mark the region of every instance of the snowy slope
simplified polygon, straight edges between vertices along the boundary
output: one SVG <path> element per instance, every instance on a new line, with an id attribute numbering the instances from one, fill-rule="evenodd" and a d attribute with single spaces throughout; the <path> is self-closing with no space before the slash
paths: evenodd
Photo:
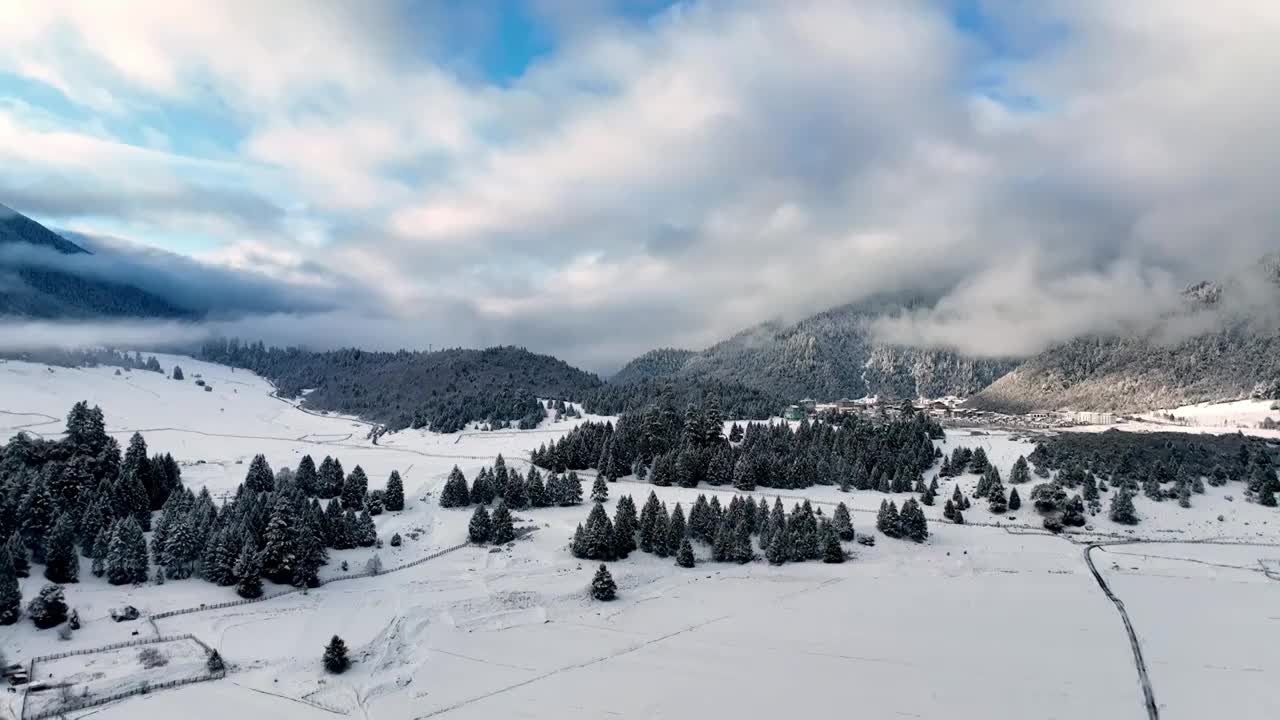
<path id="1" fill-rule="evenodd" d="M 468 547 L 408 569 L 224 609 L 118 624 L 105 617 L 109 608 L 128 602 L 147 614 L 233 599 L 234 592 L 195 579 L 121 589 L 81 572 L 85 581 L 66 590 L 86 624 L 69 642 L 25 622 L 0 630 L 0 646 L 17 658 L 153 635 L 190 633 L 220 650 L 233 670 L 225 680 L 159 692 L 90 710 L 98 720 L 237 717 L 306 720 L 343 714 L 363 718 L 777 717 L 801 712 L 879 717 L 1017 718 L 1142 717 L 1143 700 L 1124 627 L 1082 560 L 1083 539 L 1048 536 L 1032 511 L 992 517 L 979 501 L 966 515 L 970 526 L 944 524 L 940 505 L 927 509 L 932 536 L 924 546 L 880 537 L 875 547 L 851 546 L 856 558 L 842 565 L 701 564 L 689 571 L 641 552 L 610 566 L 621 590 L 618 602 L 597 604 L 584 592 L 595 566 L 572 559 L 565 546 L 588 507 L 521 510 L 517 525 L 533 528 L 531 536 L 502 549 Z M 71 403 L 84 398 L 103 407 L 109 428 L 123 442 L 140 428 L 153 451 L 173 452 L 188 484 L 229 492 L 242 478 L 252 455 L 265 452 L 273 467 L 294 466 L 302 453 L 337 456 L 348 470 L 360 463 L 378 488 L 393 468 L 406 477 L 407 510 L 378 517 L 379 535 L 406 534 L 405 547 L 377 550 L 386 567 L 400 564 L 464 540 L 469 511 L 438 509 L 434 495 L 454 463 L 470 478 L 500 452 L 512 463 L 578 422 L 545 423 L 537 430 L 439 435 L 408 430 L 370 442 L 358 420 L 311 415 L 270 396 L 270 384 L 248 373 L 181 358 L 160 357 L 166 371 L 177 361 L 188 377 L 184 383 L 137 371 L 116 376 L 110 368 L 72 370 L 13 362 L 0 364 L 0 437 L 19 429 L 55 436 Z M 1101 549 L 1095 559 L 1127 602 L 1145 644 L 1157 696 L 1169 717 L 1204 717 L 1194 683 L 1220 677 L 1236 694 L 1257 692 L 1255 669 L 1278 670 L 1276 644 L 1262 642 L 1269 620 L 1261 608 L 1277 591 L 1259 558 L 1279 558 L 1280 516 L 1212 486 L 1188 508 L 1136 499 L 1143 522 L 1136 530 L 1091 517 L 1094 536 L 1108 541 L 1132 535 L 1157 541 L 1221 539 L 1257 543 L 1228 558 L 1210 546 L 1162 542 L 1108 549 L 1255 566 L 1229 570 L 1177 559 L 1158 561 L 1194 569 L 1197 612 L 1185 608 L 1174 622 L 1161 585 L 1169 568 L 1129 556 L 1113 571 Z M 789 492 L 785 505 L 807 497 L 826 512 L 841 499 L 851 504 L 858 533 L 870 533 L 882 493 L 840 493 L 830 487 Z M 949 432 L 944 446 L 982 446 L 1003 472 L 1035 446 L 1008 433 L 972 434 Z M 1205 625 L 1243 601 L 1250 610 L 1237 614 L 1215 670 L 1182 661 L 1205 643 Z M 610 487 L 609 513 L 624 492 L 642 503 L 652 489 L 672 507 L 710 489 L 653 488 L 628 477 Z M 332 634 L 344 637 L 357 664 L 340 678 L 322 673 L 319 654 Z M 1240 718 L 1275 717 L 1269 701 L 1233 696 L 1214 701 Z M 332 577 L 343 560 L 360 568 L 374 550 L 335 551 L 323 573 Z M 16 714 L 18 696 L 5 694 L 0 711 Z M 197 372 L 215 388 L 207 394 L 192 384 Z M 43 578 L 24 580 L 24 596 L 33 595 Z M 957 479 L 970 490 L 977 476 Z"/>

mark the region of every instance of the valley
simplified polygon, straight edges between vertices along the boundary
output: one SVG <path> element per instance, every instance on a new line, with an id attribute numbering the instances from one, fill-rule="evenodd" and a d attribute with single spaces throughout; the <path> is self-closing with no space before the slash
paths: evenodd
<path id="1" fill-rule="evenodd" d="M 470 481 L 500 453 L 512 467 L 528 467 L 528 452 L 597 417 L 542 421 L 535 429 L 441 434 L 405 429 L 369 441 L 367 425 L 352 418 L 306 412 L 274 395 L 270 384 L 251 373 L 184 357 L 159 355 L 163 368 L 181 364 L 186 381 L 138 370 L 115 375 L 115 368 L 58 368 L 13 361 L 0 364 L 0 433 L 59 437 L 67 408 L 79 399 L 104 408 L 107 432 L 122 442 L 141 431 L 153 451 L 173 453 L 186 486 L 229 498 L 259 452 L 275 468 L 294 467 L 305 453 L 363 467 L 375 488 L 395 469 L 405 479 L 405 510 L 377 516 L 377 537 L 404 536 L 402 546 L 331 551 L 320 580 L 342 576 L 341 563 L 360 570 L 375 553 L 387 571 L 303 591 L 267 582 L 263 601 L 215 609 L 198 608 L 239 599 L 234 591 L 196 578 L 115 587 L 85 570 L 65 594 L 84 624 L 69 641 L 24 619 L 0 630 L 0 644 L 11 661 L 142 638 L 189 634 L 219 652 L 229 667 L 225 678 L 144 694 L 82 711 L 103 718 L 263 716 L 402 718 L 523 716 L 553 706 L 560 717 L 695 715 L 726 712 L 752 718 L 836 708 L 867 716 L 1144 717 L 1144 697 L 1123 623 L 1083 559 L 1091 543 L 1097 570 L 1126 607 L 1142 648 L 1158 712 L 1162 718 L 1203 717 L 1205 688 L 1230 687 L 1214 708 L 1235 707 L 1244 718 L 1278 713 L 1264 680 L 1278 669 L 1269 613 L 1280 554 L 1280 515 L 1240 496 L 1239 486 L 1207 487 L 1190 508 L 1134 498 L 1142 521 L 1135 528 L 1114 523 L 1103 513 L 1061 536 L 1044 530 L 1029 502 L 1019 511 L 994 516 L 976 501 L 962 526 L 944 521 L 938 506 L 925 508 L 930 536 L 923 545 L 884 537 L 873 526 L 883 493 L 818 486 L 793 490 L 657 487 L 628 476 L 608 485 L 610 514 L 623 494 L 691 506 L 698 495 L 780 497 L 785 504 L 806 500 L 828 513 L 841 501 L 850 507 L 857 535 L 877 536 L 874 547 L 851 543 L 845 563 L 715 563 L 701 545 L 691 570 L 643 552 L 609 563 L 620 597 L 613 603 L 594 602 L 585 590 L 597 565 L 571 556 L 567 544 L 587 505 L 515 510 L 520 539 L 499 547 L 465 545 L 470 511 L 439 507 L 440 490 L 455 464 Z M 1016 458 L 1035 449 L 1031 439 L 1000 430 L 949 430 L 937 447 L 980 447 L 1005 476 Z M 353 668 L 339 677 L 324 673 L 318 657 L 327 639 L 337 633 L 351 649 Z M 980 478 L 972 473 L 941 482 L 940 496 L 972 491 Z M 35 707 L 20 692 L 4 695 L 9 716 L 30 718 Z M 139 608 L 139 621 L 113 623 L 108 611 L 125 604 Z M 22 583 L 24 602 L 44 583 L 36 567 Z"/>

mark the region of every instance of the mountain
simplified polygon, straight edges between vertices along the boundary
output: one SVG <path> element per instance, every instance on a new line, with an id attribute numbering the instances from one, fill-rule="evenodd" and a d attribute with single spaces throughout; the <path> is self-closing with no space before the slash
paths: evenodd
<path id="1" fill-rule="evenodd" d="M 661 350 L 649 352 L 628 363 L 610 383 L 621 383 L 662 378 L 735 383 L 795 400 L 808 396 L 823 399 L 877 395 L 899 397 L 969 395 L 983 388 L 1014 366 L 1012 361 L 966 357 L 950 351 L 908 348 L 880 343 L 871 335 L 870 324 L 876 317 L 911 309 L 921 302 L 916 299 L 885 296 L 841 306 L 791 324 L 768 322 L 741 332 L 703 351 Z"/>
<path id="2" fill-rule="evenodd" d="M 967 401 L 969 407 L 1008 412 L 1065 409 L 1120 412 L 1135 412 L 1205 402 L 1251 397 L 1280 399 L 1280 327 L 1275 316 L 1280 287 L 1280 261 L 1269 255 L 1246 275 L 1222 284 L 1201 281 L 1184 291 L 1184 306 L 1172 319 L 1209 319 L 1204 331 L 1172 339 L 1159 332 L 1125 337 L 1082 337 L 1060 344 L 1032 357 Z M 1252 296 L 1252 302 L 1238 303 L 1240 295 Z"/>
<path id="3" fill-rule="evenodd" d="M 38 258 L 39 253 L 51 251 L 67 256 L 90 255 L 88 251 L 22 214 L 0 205 L 0 314 L 46 319 L 76 319 L 138 317 L 151 318 L 190 318 L 193 313 L 149 292 L 130 285 L 97 278 L 87 274 L 61 269 L 58 265 Z"/>
<path id="4" fill-rule="evenodd" d="M 354 349 L 320 352 L 219 340 L 206 343 L 200 354 L 201 359 L 251 370 L 271 380 L 283 397 L 302 397 L 305 408 L 354 415 L 386 424 L 389 428 L 426 427 L 439 432 L 453 432 L 474 421 L 502 422 L 525 419 L 532 423 L 542 418 L 542 409 L 536 398 L 578 400 L 602 384 L 598 377 L 573 367 L 559 359 L 514 347 L 497 347 L 481 350 L 455 349 L 430 352 L 371 352 Z"/>

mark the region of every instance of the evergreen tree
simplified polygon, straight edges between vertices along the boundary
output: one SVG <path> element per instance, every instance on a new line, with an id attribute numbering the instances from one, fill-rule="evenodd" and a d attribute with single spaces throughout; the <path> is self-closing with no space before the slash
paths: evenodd
<path id="1" fill-rule="evenodd" d="M 935 494 L 933 490 L 926 486 L 920 494 L 920 502 L 926 506 L 934 506 Z"/>
<path id="2" fill-rule="evenodd" d="M 21 591 L 14 565 L 6 547 L 0 547 L 0 626 L 14 624 L 19 618 L 21 611 Z"/>
<path id="3" fill-rule="evenodd" d="M 1008 503 L 1003 491 L 1002 486 L 994 486 L 988 489 L 989 503 L 989 511 L 995 514 L 1003 514 L 1008 508 Z"/>
<path id="4" fill-rule="evenodd" d="M 101 577 L 105 574 L 106 562 L 113 533 L 109 527 L 105 527 L 100 529 L 93 543 L 91 572 L 97 577 Z"/>
<path id="5" fill-rule="evenodd" d="M 342 674 L 351 666 L 345 642 L 339 636 L 334 635 L 326 646 L 322 659 L 323 666 L 327 672 L 334 674 Z"/>
<path id="6" fill-rule="evenodd" d="M 518 510 L 527 508 L 530 505 L 525 481 L 518 471 L 510 470 L 508 473 L 508 478 L 503 495 L 504 501 L 510 509 Z"/>
<path id="7" fill-rule="evenodd" d="M 114 585 L 145 583 L 149 576 L 148 552 L 143 532 L 134 518 L 130 515 L 114 524 L 105 562 L 108 581 Z"/>
<path id="8" fill-rule="evenodd" d="M 302 457 L 294 474 L 294 481 L 296 485 L 303 494 L 309 496 L 317 495 L 319 480 L 316 466 L 312 457 L 308 454 Z"/>
<path id="9" fill-rule="evenodd" d="M 481 544 L 487 543 L 490 539 L 492 535 L 492 524 L 485 505 L 481 504 L 476 507 L 469 524 L 468 530 L 469 540 L 474 543 Z"/>
<path id="10" fill-rule="evenodd" d="M 262 575 L 274 582 L 281 584 L 289 583 L 294 576 L 296 568 L 295 541 L 299 520 L 294 511 L 293 503 L 285 495 L 277 495 L 262 539 L 263 547 L 258 559 Z"/>
<path id="11" fill-rule="evenodd" d="M 384 510 L 383 490 L 376 490 L 369 494 L 366 503 L 366 508 L 371 516 L 377 516 L 382 514 Z"/>
<path id="12" fill-rule="evenodd" d="M 252 460 L 247 471 L 244 483 L 245 489 L 257 492 L 269 492 L 275 489 L 275 476 L 264 455 L 258 453 Z"/>
<path id="13" fill-rule="evenodd" d="M 593 578 L 590 589 L 591 595 L 594 599 L 601 601 L 609 601 L 615 599 L 617 589 L 616 584 L 608 570 L 605 564 L 602 563 Z"/>
<path id="14" fill-rule="evenodd" d="M 716 525 L 716 531 L 712 543 L 712 560 L 716 562 L 729 562 L 733 556 L 733 526 L 723 517 Z"/>
<path id="15" fill-rule="evenodd" d="M 499 494 L 505 494 L 509 481 L 509 472 L 503 456 L 500 452 L 495 459 L 491 480 L 494 491 Z"/>
<path id="16" fill-rule="evenodd" d="M 792 546 L 790 534 L 784 521 L 772 535 L 766 553 L 767 560 L 774 565 L 780 565 L 790 560 L 792 555 Z"/>
<path id="17" fill-rule="evenodd" d="M 900 519 L 902 530 L 902 535 L 916 542 L 922 542 L 928 537 L 927 520 L 920 505 L 912 498 L 904 502 Z"/>
<path id="18" fill-rule="evenodd" d="M 345 477 L 341 462 L 327 455 L 321 462 L 317 475 L 317 496 L 324 500 L 337 497 L 341 492 Z"/>
<path id="19" fill-rule="evenodd" d="M 47 536 L 56 521 L 56 508 L 45 482 L 42 478 L 33 483 L 21 502 L 18 511 L 18 520 L 23 542 L 31 550 L 35 561 L 43 562 Z"/>
<path id="20" fill-rule="evenodd" d="M 693 568 L 695 565 L 695 558 L 691 544 L 688 537 L 683 537 L 680 542 L 679 548 L 676 554 L 676 564 L 681 567 L 686 568 Z"/>
<path id="21" fill-rule="evenodd" d="M 206 668 L 211 673 L 221 673 L 225 671 L 225 663 L 220 654 L 217 650 L 211 650 L 206 662 Z"/>
<path id="22" fill-rule="evenodd" d="M 615 530 L 602 504 L 596 502 L 590 512 L 584 530 L 580 552 L 580 557 L 596 560 L 609 560 L 613 559 L 616 542 L 614 535 Z"/>
<path id="23" fill-rule="evenodd" d="M 377 542 L 376 526 L 372 518 L 367 509 L 362 511 L 357 517 L 355 528 L 355 538 L 357 546 L 362 547 L 373 547 Z M 355 511 L 347 511 L 351 514 Z"/>
<path id="24" fill-rule="evenodd" d="M 358 510 L 364 507 L 365 497 L 368 491 L 368 478 L 361 466 L 357 464 L 347 476 L 343 484 L 341 494 L 342 505 L 345 509 Z"/>
<path id="25" fill-rule="evenodd" d="M 384 495 L 384 506 L 387 511 L 394 512 L 402 511 L 405 506 L 405 502 L 403 482 L 398 470 L 393 470 L 388 478 Z"/>
<path id="26" fill-rule="evenodd" d="M 832 517 L 832 525 L 838 539 L 844 541 L 853 541 L 856 537 L 849 510 L 843 501 L 837 505 Z"/>
<path id="27" fill-rule="evenodd" d="M 1012 487 L 1010 491 L 1008 502 L 1008 509 L 1014 511 L 1020 510 L 1021 501 L 1016 487 Z"/>
<path id="28" fill-rule="evenodd" d="M 57 521 L 48 537 L 45 555 L 46 560 L 45 577 L 55 583 L 78 583 L 79 557 L 75 548 L 75 526 L 69 513 L 64 512 Z"/>
<path id="29" fill-rule="evenodd" d="M 748 456 L 744 455 L 735 463 L 733 471 L 733 485 L 736 490 L 744 492 L 754 491 L 756 487 L 754 470 Z"/>
<path id="30" fill-rule="evenodd" d="M 822 562 L 830 564 L 845 562 L 845 556 L 838 536 L 833 524 L 824 522 L 820 528 L 820 540 L 822 547 Z"/>
<path id="31" fill-rule="evenodd" d="M 668 545 L 670 517 L 666 506 L 664 502 L 655 516 L 653 531 L 654 536 L 653 543 L 653 552 L 657 557 L 664 558 L 673 554 Z"/>
<path id="32" fill-rule="evenodd" d="M 657 540 L 655 529 L 657 516 L 660 511 L 660 505 L 655 493 L 652 490 L 639 516 L 639 547 L 643 552 L 652 553 Z"/>
<path id="33" fill-rule="evenodd" d="M 1132 493 L 1126 488 L 1122 487 L 1112 498 L 1110 505 L 1110 516 L 1113 521 L 1123 524 L 1133 525 L 1138 523 L 1138 519 L 1132 498 Z"/>
<path id="34" fill-rule="evenodd" d="M 1028 464 L 1025 456 L 1019 456 L 1014 464 L 1011 472 L 1009 482 L 1015 485 L 1029 482 L 1031 478 Z"/>
<path id="35" fill-rule="evenodd" d="M 678 502 L 673 509 L 667 529 L 666 546 L 669 554 L 675 554 L 686 537 L 687 531 L 687 527 L 685 517 L 681 506 Z"/>
<path id="36" fill-rule="evenodd" d="M 970 460 L 968 464 L 972 472 L 980 474 L 984 473 L 990 466 L 987 456 L 983 448 L 979 447 L 974 449 Z"/>
<path id="37" fill-rule="evenodd" d="M 966 523 L 965 522 L 962 512 L 959 508 L 957 508 L 954 515 L 953 522 L 958 525 L 962 525 Z"/>
<path id="38" fill-rule="evenodd" d="M 954 501 L 952 499 L 948 499 L 944 505 L 943 515 L 946 520 L 954 520 L 956 510 Z"/>
<path id="39" fill-rule="evenodd" d="M 634 503 L 630 495 L 624 495 L 618 499 L 613 522 L 614 530 L 614 557 L 619 558 L 625 558 L 637 548 L 635 535 L 638 528 L 638 519 Z"/>
<path id="40" fill-rule="evenodd" d="M 515 537 L 512 516 L 504 501 L 500 501 L 492 514 L 492 529 L 491 538 L 493 543 L 500 545 L 513 541 Z"/>
<path id="41" fill-rule="evenodd" d="M 734 527 L 733 538 L 732 556 L 734 561 L 740 564 L 744 564 L 750 562 L 754 559 L 754 549 L 752 545 L 750 530 L 744 517 L 738 521 Z"/>
<path id="42" fill-rule="evenodd" d="M 235 574 L 238 579 L 236 591 L 241 598 L 251 599 L 261 597 L 263 593 L 260 562 L 251 542 L 246 542 L 235 565 Z"/>
<path id="43" fill-rule="evenodd" d="M 899 513 L 896 506 L 892 501 L 883 499 L 877 516 L 876 526 L 878 531 L 887 536 L 893 538 L 902 537 L 902 531 Z"/>
<path id="44" fill-rule="evenodd" d="M 38 629 L 46 629 L 54 627 L 67 620 L 68 607 L 65 602 L 64 593 L 61 587 L 55 584 L 46 584 L 32 600 L 27 607 L 27 614 Z"/>
<path id="45" fill-rule="evenodd" d="M 1062 518 L 1062 524 L 1077 527 L 1085 525 L 1086 521 L 1084 514 L 1084 505 L 1080 495 L 1074 495 L 1065 508 Z"/>
<path id="46" fill-rule="evenodd" d="M 526 477 L 525 484 L 526 494 L 530 507 L 539 508 L 546 507 L 551 504 L 546 487 L 543 482 L 541 474 L 536 467 L 531 467 Z"/>
<path id="47" fill-rule="evenodd" d="M 601 503 L 608 501 L 608 486 L 606 481 L 602 475 L 598 475 L 593 484 L 591 495 L 592 502 Z"/>
<path id="48" fill-rule="evenodd" d="M 465 477 L 459 468 L 455 464 L 442 490 L 440 497 L 440 506 L 445 508 L 464 507 L 470 505 L 470 495 Z"/>
<path id="49" fill-rule="evenodd" d="M 562 480 L 564 489 L 561 497 L 558 502 L 559 505 L 564 506 L 578 505 L 583 503 L 583 493 L 580 479 L 576 473 L 571 470 Z"/>

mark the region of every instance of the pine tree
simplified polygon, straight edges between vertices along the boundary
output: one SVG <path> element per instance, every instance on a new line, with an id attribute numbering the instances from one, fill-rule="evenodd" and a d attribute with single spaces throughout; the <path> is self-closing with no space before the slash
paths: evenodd
<path id="1" fill-rule="evenodd" d="M 94 576 L 101 577 L 105 574 L 106 564 L 106 560 L 108 556 L 110 544 L 113 533 L 109 527 L 105 527 L 100 529 L 93 543 L 91 571 Z"/>
<path id="2" fill-rule="evenodd" d="M 570 470 L 563 480 L 565 490 L 564 497 L 560 503 L 562 506 L 579 505 L 583 503 L 583 492 L 580 479 L 576 472 Z"/>
<path id="3" fill-rule="evenodd" d="M 695 558 L 691 544 L 688 537 L 683 537 L 680 542 L 678 550 L 676 554 L 676 564 L 683 568 L 693 568 L 695 565 Z"/>
<path id="4" fill-rule="evenodd" d="M 878 531 L 887 536 L 893 538 L 902 537 L 902 531 L 899 513 L 896 506 L 892 501 L 883 499 L 877 516 L 876 526 Z"/>
<path id="5" fill-rule="evenodd" d="M 1019 456 L 1015 462 L 1011 471 L 1009 479 L 1010 484 L 1022 484 L 1030 481 L 1031 478 L 1028 464 L 1025 456 Z"/>
<path id="6" fill-rule="evenodd" d="M 384 506 L 387 511 L 394 512 L 402 511 L 405 506 L 405 502 L 403 482 L 398 470 L 393 470 L 387 480 L 385 492 L 383 498 Z"/>
<path id="7" fill-rule="evenodd" d="M 1020 510 L 1021 501 L 1016 487 L 1012 487 L 1010 491 L 1008 502 L 1008 509 L 1014 511 Z"/>
<path id="8" fill-rule="evenodd" d="M 276 499 L 266 528 L 262 537 L 263 549 L 258 558 L 262 575 L 276 583 L 283 584 L 289 583 L 293 577 L 296 569 L 295 541 L 299 520 L 294 511 L 293 503 L 285 495 L 279 495 Z"/>
<path id="9" fill-rule="evenodd" d="M 238 579 L 236 591 L 241 598 L 251 599 L 261 597 L 263 593 L 261 574 L 261 566 L 257 553 L 254 549 L 251 542 L 246 542 L 236 562 L 235 569 L 235 574 Z"/>
<path id="10" fill-rule="evenodd" d="M 21 611 L 21 590 L 13 563 L 7 548 L 0 548 L 0 626 L 13 624 L 19 619 Z"/>
<path id="11" fill-rule="evenodd" d="M 655 532 L 656 519 L 660 509 L 660 505 L 655 493 L 652 490 L 639 516 L 639 547 L 643 552 L 652 553 L 657 540 Z"/>
<path id="12" fill-rule="evenodd" d="M 504 501 L 500 501 L 492 514 L 492 528 L 491 539 L 494 544 L 501 545 L 513 541 L 515 537 L 512 516 Z"/>
<path id="13" fill-rule="evenodd" d="M 366 503 L 366 508 L 371 516 L 377 516 L 382 514 L 384 510 L 383 490 L 376 490 L 369 494 Z"/>
<path id="14" fill-rule="evenodd" d="M 55 583 L 78 583 L 79 557 L 75 548 L 75 527 L 70 515 L 64 512 L 58 519 L 48 536 L 45 553 L 45 577 Z"/>
<path id="15" fill-rule="evenodd" d="M 1112 498 L 1110 506 L 1110 518 L 1114 521 L 1122 524 L 1133 525 L 1138 523 L 1138 519 L 1132 498 L 1132 493 L 1126 488 L 1122 487 Z"/>
<path id="16" fill-rule="evenodd" d="M 946 520 L 954 520 L 956 510 L 954 501 L 952 499 L 948 499 L 944 505 L 943 515 Z"/>
<path id="17" fill-rule="evenodd" d="M 516 470 L 511 470 L 508 474 L 508 479 L 504 490 L 503 497 L 505 502 L 510 509 L 518 510 L 527 508 L 529 505 L 529 500 L 525 481 Z"/>
<path id="18" fill-rule="evenodd" d="M 530 507 L 539 508 L 546 507 L 551 503 L 549 499 L 547 490 L 542 479 L 541 473 L 535 467 L 531 467 L 525 481 L 525 487 Z"/>
<path id="19" fill-rule="evenodd" d="M 617 589 L 616 584 L 608 570 L 605 564 L 602 563 L 593 578 L 590 589 L 591 595 L 594 599 L 601 601 L 609 601 L 615 599 Z"/>
<path id="20" fill-rule="evenodd" d="M 1008 508 L 1008 503 L 1003 491 L 1002 486 L 993 486 L 988 489 L 989 503 L 989 511 L 994 514 L 1003 514 Z"/>
<path id="21" fill-rule="evenodd" d="M 149 568 L 147 547 L 142 531 L 135 519 L 131 516 L 116 522 L 113 528 L 106 559 L 106 571 L 109 582 L 114 585 L 145 583 L 149 576 Z"/>
<path id="22" fill-rule="evenodd" d="M 772 535 L 769 545 L 766 551 L 766 558 L 772 565 L 781 565 L 790 560 L 792 555 L 792 546 L 790 534 L 784 522 Z"/>
<path id="23" fill-rule="evenodd" d="M 252 460 L 247 471 L 244 486 L 246 490 L 252 490 L 256 492 L 271 492 L 275 486 L 275 476 L 264 455 L 258 453 Z"/>
<path id="24" fill-rule="evenodd" d="M 833 523 L 828 523 L 824 522 L 820 528 L 820 540 L 822 547 L 822 561 L 829 564 L 842 563 L 845 561 L 845 556 L 838 536 Z"/>
<path id="25" fill-rule="evenodd" d="M 329 499 L 337 497 L 340 493 L 344 482 L 345 474 L 340 462 L 327 455 L 322 461 L 317 472 L 316 491 L 317 496 L 322 499 Z"/>
<path id="26" fill-rule="evenodd" d="M 754 559 L 754 549 L 752 545 L 750 530 L 746 522 L 745 517 L 735 524 L 733 534 L 733 539 L 732 556 L 734 561 L 740 564 L 744 564 L 750 562 Z"/>
<path id="27" fill-rule="evenodd" d="M 63 589 L 55 584 L 46 584 L 32 600 L 27 607 L 27 613 L 37 628 L 44 629 L 55 627 L 66 620 L 68 611 L 65 601 Z"/>
<path id="28" fill-rule="evenodd" d="M 360 547 L 373 547 L 377 542 L 376 526 L 372 518 L 367 509 L 362 511 L 357 517 L 355 528 L 355 537 L 356 545 Z M 352 513 L 355 511 L 347 511 Z"/>
<path id="29" fill-rule="evenodd" d="M 837 506 L 832 517 L 832 525 L 838 539 L 842 541 L 853 541 L 855 538 L 855 532 L 852 524 L 849 510 L 845 503 L 841 502 Z"/>
<path id="30" fill-rule="evenodd" d="M 316 466 L 312 457 L 308 454 L 302 457 L 294 474 L 294 481 L 296 485 L 303 494 L 307 496 L 313 496 L 317 494 L 319 479 Z"/>
<path id="31" fill-rule="evenodd" d="M 748 456 L 742 455 L 735 464 L 733 470 L 733 485 L 736 490 L 744 492 L 754 491 L 756 487 L 754 470 Z"/>
<path id="32" fill-rule="evenodd" d="M 356 465 L 344 480 L 341 493 L 342 504 L 345 509 L 358 510 L 364 506 L 366 495 L 368 491 L 368 477 L 360 465 Z"/>
<path id="33" fill-rule="evenodd" d="M 210 650 L 206 663 L 206 668 L 211 673 L 221 673 L 225 671 L 225 663 L 220 653 L 216 650 Z"/>
<path id="34" fill-rule="evenodd" d="M 916 542 L 922 542 L 928 537 L 927 520 L 920 505 L 912 498 L 904 502 L 900 519 L 902 530 L 902 535 Z"/>
<path id="35" fill-rule="evenodd" d="M 635 536 L 638 525 L 638 521 L 634 503 L 630 495 L 623 495 L 617 502 L 613 523 L 614 529 L 614 556 L 621 559 L 626 557 L 637 548 Z"/>
<path id="36" fill-rule="evenodd" d="M 43 562 L 46 537 L 56 521 L 56 508 L 45 482 L 42 478 L 35 481 L 23 498 L 18 509 L 18 521 L 23 541 L 26 547 L 30 549 L 36 561 Z"/>
<path id="37" fill-rule="evenodd" d="M 342 674 L 351 666 L 345 641 L 335 634 L 325 648 L 322 659 L 323 666 L 327 672 L 334 674 Z"/>
<path id="38" fill-rule="evenodd" d="M 664 558 L 672 554 L 672 549 L 668 546 L 670 515 L 664 502 L 655 516 L 653 531 L 654 536 L 653 543 L 653 552 L 657 557 Z"/>
<path id="39" fill-rule="evenodd" d="M 958 525 L 966 524 L 961 510 L 957 508 L 954 515 L 953 522 Z"/>
<path id="40" fill-rule="evenodd" d="M 668 553 L 674 555 L 679 549 L 687 534 L 687 525 L 681 505 L 678 502 L 673 509 L 667 529 L 666 546 Z"/>
<path id="41" fill-rule="evenodd" d="M 474 543 L 483 544 L 490 540 L 492 533 L 492 524 L 485 505 L 481 504 L 476 507 L 469 524 L 468 530 L 469 540 Z"/>
<path id="42" fill-rule="evenodd" d="M 972 472 L 980 474 L 985 472 L 990 466 L 987 456 L 983 448 L 979 447 L 974 449 L 969 463 L 968 463 Z"/>
<path id="43" fill-rule="evenodd" d="M 470 495 L 466 480 L 460 469 L 455 464 L 442 490 L 440 497 L 440 506 L 445 508 L 464 507 L 470 505 Z"/>
<path id="44" fill-rule="evenodd" d="M 613 560 L 616 541 L 614 537 L 614 527 L 601 503 L 594 503 L 585 525 L 580 551 L 583 558 L 597 560 Z"/>
<path id="45" fill-rule="evenodd" d="M 608 501 L 608 484 L 602 475 L 597 475 L 592 487 L 591 498 L 593 502 L 602 503 Z"/>

